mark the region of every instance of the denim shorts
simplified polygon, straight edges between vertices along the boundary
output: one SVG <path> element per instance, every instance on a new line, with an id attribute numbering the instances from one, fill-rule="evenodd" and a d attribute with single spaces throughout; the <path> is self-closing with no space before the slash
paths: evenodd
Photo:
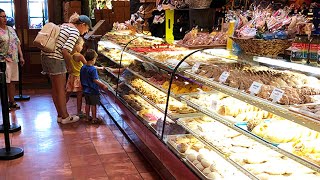
<path id="1" fill-rule="evenodd" d="M 61 60 L 53 58 L 51 58 L 45 55 L 41 55 L 41 62 L 43 71 L 41 72 L 44 74 L 54 75 L 65 74 L 67 72 L 65 60 Z"/>
<path id="2" fill-rule="evenodd" d="M 99 105 L 100 100 L 100 96 L 98 95 L 84 94 L 85 96 L 86 105 Z"/>

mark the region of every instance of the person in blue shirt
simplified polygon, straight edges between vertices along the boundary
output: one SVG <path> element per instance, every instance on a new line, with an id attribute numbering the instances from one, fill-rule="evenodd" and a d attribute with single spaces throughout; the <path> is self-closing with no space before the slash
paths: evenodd
<path id="1" fill-rule="evenodd" d="M 108 87 L 103 83 L 99 80 L 98 72 L 96 67 L 94 65 L 98 56 L 94 49 L 88 49 L 86 53 L 85 54 L 85 59 L 87 60 L 87 64 L 82 66 L 81 70 L 80 71 L 80 79 L 83 90 L 83 95 L 84 93 L 86 103 L 85 107 L 85 111 L 88 122 L 90 119 L 93 124 L 101 122 L 101 120 L 97 118 L 96 113 L 97 115 L 97 106 L 99 103 L 100 99 L 99 90 L 100 88 L 105 91 L 108 91 Z M 90 117 L 90 111 L 91 109 L 91 113 L 92 117 Z"/>

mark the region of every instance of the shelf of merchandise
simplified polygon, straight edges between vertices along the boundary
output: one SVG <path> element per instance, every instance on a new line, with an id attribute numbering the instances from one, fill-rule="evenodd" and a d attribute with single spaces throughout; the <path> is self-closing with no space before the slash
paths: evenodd
<path id="1" fill-rule="evenodd" d="M 212 144 L 210 143 L 209 143 L 197 134 L 198 133 L 193 132 L 193 131 L 178 120 L 177 123 L 178 124 L 184 128 L 188 131 L 195 137 L 204 144 L 209 147 L 221 157 L 238 169 L 240 171 L 252 179 L 259 179 L 256 177 L 251 173 L 245 169 L 239 164 L 234 161 L 227 156 L 229 155 L 227 155 L 222 152 Z"/>
<path id="2" fill-rule="evenodd" d="M 146 120 L 139 115 L 138 115 L 137 111 L 128 104 L 122 97 L 123 96 L 119 96 L 119 99 L 121 102 L 122 103 L 127 107 L 129 111 L 137 117 L 146 127 L 158 137 L 160 137 L 160 134 L 152 127 L 151 123 Z"/>
<path id="3" fill-rule="evenodd" d="M 255 106 L 272 113 L 294 122 L 301 125 L 309 128 L 316 131 L 320 132 L 320 121 L 317 121 L 311 118 L 295 113 L 291 111 L 286 107 L 258 97 L 242 92 L 238 90 L 222 84 L 218 82 L 213 81 L 205 77 L 199 76 L 195 74 L 190 71 L 185 71 L 183 75 L 194 79 L 204 84 L 214 88 L 214 89 L 218 91 L 226 94 L 240 100 L 248 103 Z"/>
<path id="4" fill-rule="evenodd" d="M 194 103 L 183 97 L 181 97 L 188 105 L 189 106 L 216 120 L 230 128 L 264 145 L 286 156 L 315 171 L 320 172 L 320 166 L 302 158 L 295 155 L 282 149 L 277 147 L 266 141 L 250 133 L 239 128 L 234 125 L 235 123 L 216 113 L 206 110 Z M 191 130 L 191 133 L 195 136 L 201 138 L 200 136 L 195 133 Z M 187 128 L 189 132 L 190 129 L 188 127 L 184 126 L 182 127 Z M 180 124 L 178 120 L 178 124 L 182 125 Z M 202 139 L 202 141 L 206 141 L 204 140 Z"/>

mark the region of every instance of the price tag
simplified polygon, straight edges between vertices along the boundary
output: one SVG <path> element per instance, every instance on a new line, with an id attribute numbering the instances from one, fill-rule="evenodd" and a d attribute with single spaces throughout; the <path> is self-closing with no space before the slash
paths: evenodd
<path id="1" fill-rule="evenodd" d="M 225 71 L 220 75 L 219 80 L 219 82 L 224 83 L 225 83 L 229 76 L 229 72 Z"/>
<path id="2" fill-rule="evenodd" d="M 217 107 L 218 102 L 216 101 L 218 100 L 212 100 L 211 107 L 213 111 L 215 111 Z"/>
<path id="3" fill-rule="evenodd" d="M 192 68 L 192 72 L 196 72 L 199 68 L 201 64 L 201 62 L 198 62 L 194 64 Z"/>
<path id="4" fill-rule="evenodd" d="M 278 88 L 275 88 L 272 92 L 270 96 L 270 97 L 272 100 L 272 102 L 278 102 L 282 97 L 284 93 L 284 91 Z"/>
<path id="5" fill-rule="evenodd" d="M 254 81 L 250 87 L 249 90 L 251 95 L 253 95 L 258 94 L 262 86 L 262 84 L 255 81 Z"/>

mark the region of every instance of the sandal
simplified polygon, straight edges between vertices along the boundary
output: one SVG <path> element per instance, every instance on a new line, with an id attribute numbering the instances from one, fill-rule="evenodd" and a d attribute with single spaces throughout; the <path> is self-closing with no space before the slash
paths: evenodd
<path id="1" fill-rule="evenodd" d="M 91 123 L 94 124 L 99 124 L 103 121 L 101 119 L 97 118 L 96 119 L 92 119 Z"/>
<path id="2" fill-rule="evenodd" d="M 92 117 L 90 116 L 87 117 L 85 114 L 84 118 L 85 116 L 84 120 L 87 122 L 91 121 L 92 119 Z"/>

